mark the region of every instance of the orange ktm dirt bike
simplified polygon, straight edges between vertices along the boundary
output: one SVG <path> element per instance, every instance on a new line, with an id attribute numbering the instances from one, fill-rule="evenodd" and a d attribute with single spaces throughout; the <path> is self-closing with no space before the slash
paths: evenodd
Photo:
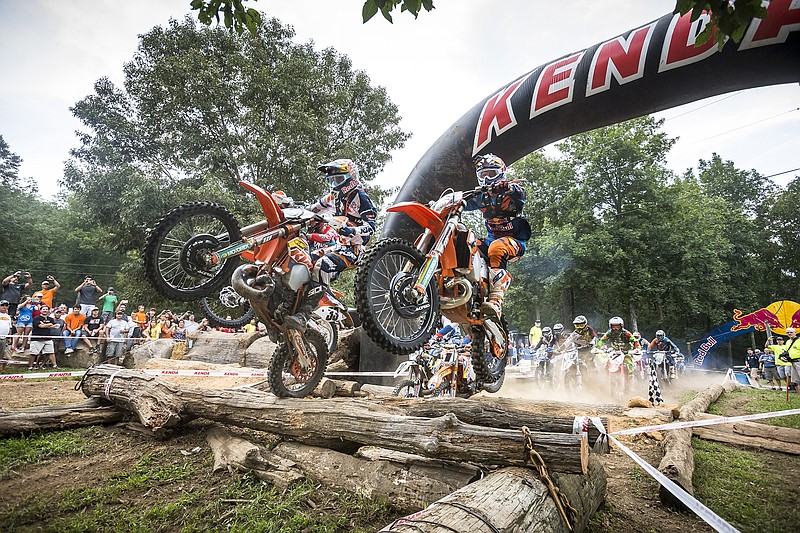
<path id="1" fill-rule="evenodd" d="M 460 222 L 468 200 L 487 190 L 482 188 L 461 192 L 447 191 L 431 206 L 416 202 L 401 202 L 389 208 L 389 212 L 404 213 L 424 229 L 413 244 L 399 238 L 382 239 L 364 252 L 358 266 L 355 282 L 356 305 L 363 329 L 378 346 L 392 353 L 408 354 L 422 347 L 433 335 L 442 314 L 453 322 L 471 326 L 472 364 L 477 377 L 477 391 L 497 392 L 504 381 L 508 332 L 504 318 L 499 325 L 484 319 L 481 308 L 489 293 L 489 268 L 486 258 L 478 251 L 475 234 Z"/>
<path id="2" fill-rule="evenodd" d="M 248 299 L 257 317 L 266 325 L 270 339 L 279 344 L 268 365 L 268 379 L 272 392 L 279 396 L 303 397 L 309 394 L 322 378 L 328 357 L 328 346 L 313 319 L 303 333 L 284 324 L 284 318 L 297 312 L 307 295 L 312 265 L 306 240 L 302 236 L 305 229 L 319 220 L 321 216 L 301 208 L 280 209 L 271 194 L 255 184 L 241 181 L 240 185 L 255 195 L 261 206 L 265 219 L 242 229 L 229 211 L 221 205 L 208 202 L 196 202 L 177 207 L 161 218 L 149 233 L 144 250 L 146 276 L 160 293 L 173 300 L 190 301 L 205 297 L 229 282 L 237 293 Z M 255 264 L 240 265 L 240 257 Z M 325 219 L 334 226 L 341 221 Z"/>

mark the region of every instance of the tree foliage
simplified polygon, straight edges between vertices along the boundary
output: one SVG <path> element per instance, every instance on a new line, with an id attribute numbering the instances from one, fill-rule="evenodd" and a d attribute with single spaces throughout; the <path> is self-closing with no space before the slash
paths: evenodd
<path id="1" fill-rule="evenodd" d="M 571 137 L 559 144 L 561 158 L 549 158 L 540 153 L 531 154 L 511 167 L 514 176 L 528 183 L 529 200 L 526 212 L 536 230 L 526 254 L 512 270 L 514 277 L 506 307 L 513 324 L 525 331 L 538 315 L 548 324 L 571 321 L 577 314 L 585 315 L 601 330 L 612 315 L 623 316 L 628 327 L 641 330 L 649 339 L 656 329 L 664 329 L 680 342 L 693 340 L 731 316 L 733 308 L 754 309 L 780 299 L 796 299 L 800 219 L 797 215 L 800 187 L 796 179 L 785 191 L 753 170 L 744 171 L 715 154 L 699 162 L 696 170 L 677 177 L 664 166 L 666 156 L 674 141 L 661 131 L 662 122 L 646 116 Z"/>
<path id="2" fill-rule="evenodd" d="M 346 156 L 358 162 L 363 181 L 369 182 L 409 136 L 399 128 L 399 114 L 382 87 L 373 87 L 365 72 L 353 70 L 350 60 L 331 49 L 316 51 L 311 44 L 298 45 L 292 42 L 293 31 L 273 18 L 262 22 L 257 36 L 232 34 L 219 28 L 199 27 L 189 16 L 182 22 L 172 21 L 165 27 L 157 27 L 141 36 L 137 52 L 124 68 L 124 87 L 118 87 L 105 78 L 95 83 L 95 92 L 75 104 L 72 111 L 88 130 L 79 135 L 80 146 L 72 151 L 63 185 L 81 202 L 95 207 L 91 211 L 94 222 L 115 227 L 114 247 L 124 252 L 137 248 L 143 242 L 146 228 L 170 207 L 188 200 L 212 198 L 229 206 L 243 221 L 250 222 L 260 214 L 256 202 L 245 202 L 239 180 L 251 181 L 269 190 L 281 189 L 299 201 L 310 201 L 324 192 L 327 184 L 316 175 L 315 167 L 322 161 Z"/>
<path id="3" fill-rule="evenodd" d="M 677 0 L 674 12 L 683 15 L 691 11 L 691 20 L 695 21 L 705 12 L 710 13 L 710 23 L 698 37 L 697 45 L 706 43 L 713 35 L 716 43 L 722 47 L 728 37 L 739 43 L 752 18 L 766 18 L 767 10 L 762 0 L 711 0 L 707 1 L 693 0 Z M 225 26 L 241 34 L 246 26 L 255 35 L 255 28 L 260 22 L 260 15 L 255 9 L 243 7 L 244 0 L 191 0 L 192 10 L 198 10 L 198 19 L 208 26 L 214 19 L 219 24 L 221 15 Z M 362 7 L 362 17 L 364 24 L 380 12 L 387 22 L 394 23 L 391 13 L 399 7 L 401 13 L 408 12 L 416 19 L 423 8 L 427 11 L 432 11 L 435 7 L 432 0 L 366 0 Z"/>

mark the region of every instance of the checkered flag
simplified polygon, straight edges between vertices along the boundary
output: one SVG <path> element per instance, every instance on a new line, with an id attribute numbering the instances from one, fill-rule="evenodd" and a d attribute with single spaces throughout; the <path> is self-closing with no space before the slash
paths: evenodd
<path id="1" fill-rule="evenodd" d="M 654 407 L 664 403 L 660 389 L 658 380 L 656 367 L 654 362 L 651 358 L 649 365 L 650 374 L 649 387 L 649 401 Z"/>

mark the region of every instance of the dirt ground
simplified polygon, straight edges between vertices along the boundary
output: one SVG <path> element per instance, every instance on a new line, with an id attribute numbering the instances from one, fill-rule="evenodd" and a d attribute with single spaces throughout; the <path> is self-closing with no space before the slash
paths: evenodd
<path id="1" fill-rule="evenodd" d="M 658 498 L 658 484 L 621 451 L 612 446 L 611 453 L 603 458 L 608 478 L 607 501 L 598 514 L 590 531 L 650 532 L 655 531 L 674 533 L 692 531 L 704 532 L 713 530 L 692 514 L 674 512 L 662 506 Z M 180 457 L 181 450 L 190 450 L 196 446 L 207 447 L 202 434 L 198 433 L 195 438 L 187 434 L 164 441 L 158 441 L 117 424 L 105 430 L 117 432 L 121 443 L 126 444 L 99 456 L 50 460 L 28 467 L 0 481 L 0 503 L 4 503 L 2 494 L 14 494 L 21 490 L 30 494 L 45 490 L 49 491 L 72 484 L 87 485 L 131 462 L 134 457 L 151 451 L 173 448 L 176 457 Z M 44 404 L 62 404 L 84 401 L 84 395 L 75 389 L 76 381 L 25 381 L 0 382 L 0 409 L 14 409 Z M 550 391 L 536 390 L 528 380 L 509 379 L 499 394 L 508 397 L 606 403 L 610 403 L 603 390 L 593 391 L 589 387 L 577 395 L 564 396 Z M 704 374 L 685 378 L 664 391 L 666 403 L 675 403 L 689 391 L 696 391 L 721 381 L 720 374 Z M 662 454 L 660 441 L 644 436 L 633 436 L 620 439 L 651 464 L 657 466 Z M 243 385 L 242 381 L 234 378 L 175 378 L 175 380 L 202 380 L 205 386 L 220 388 Z M 609 417 L 613 429 L 646 425 L 657 422 L 651 420 L 637 420 L 624 417 Z M 645 389 L 631 391 L 632 395 L 648 396 Z"/>

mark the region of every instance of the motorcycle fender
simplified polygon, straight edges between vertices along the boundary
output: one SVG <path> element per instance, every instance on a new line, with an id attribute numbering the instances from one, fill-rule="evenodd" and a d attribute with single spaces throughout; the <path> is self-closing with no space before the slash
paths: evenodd
<path id="1" fill-rule="evenodd" d="M 416 202 L 400 202 L 386 209 L 389 212 L 397 212 L 405 214 L 411 218 L 421 226 L 430 230 L 436 235 L 441 234 L 444 225 L 444 221 L 441 214 L 426 205 Z"/>
<path id="2" fill-rule="evenodd" d="M 395 371 L 394 378 L 399 377 L 407 373 L 409 369 L 413 366 L 414 362 L 412 361 L 403 361 L 398 367 Z"/>
<path id="3" fill-rule="evenodd" d="M 282 210 L 278 206 L 271 194 L 256 184 L 245 181 L 239 181 L 239 185 L 253 193 L 256 197 L 260 204 L 265 217 L 268 222 L 270 227 L 274 227 L 285 220 Z"/>

